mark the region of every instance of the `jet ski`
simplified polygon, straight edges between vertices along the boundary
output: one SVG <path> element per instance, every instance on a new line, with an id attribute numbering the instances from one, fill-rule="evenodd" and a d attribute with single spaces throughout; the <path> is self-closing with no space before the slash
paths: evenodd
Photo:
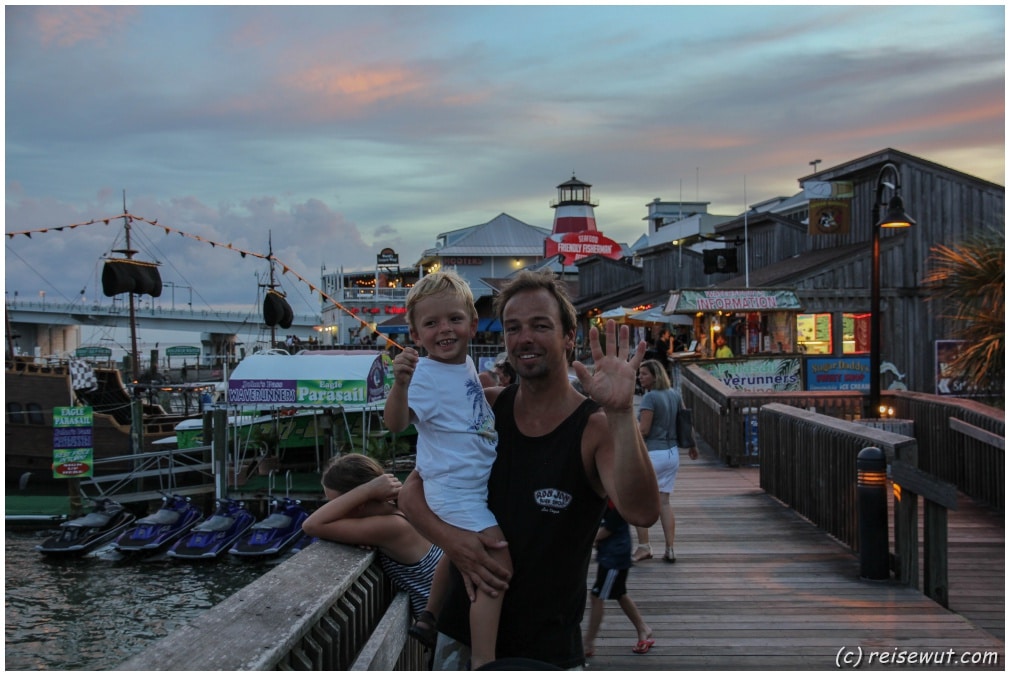
<path id="1" fill-rule="evenodd" d="M 165 550 L 175 541 L 189 532 L 199 521 L 203 515 L 202 511 L 192 504 L 190 498 L 177 495 L 165 495 L 162 501 L 162 506 L 153 514 L 138 519 L 133 526 L 118 537 L 115 544 L 116 549 L 125 553 L 137 552 L 151 554 Z"/>
<path id="2" fill-rule="evenodd" d="M 303 533 L 293 546 L 291 548 L 290 552 L 293 554 L 298 553 L 319 539 L 318 537 L 308 535 Z"/>
<path id="3" fill-rule="evenodd" d="M 174 543 L 167 552 L 169 557 L 188 559 L 212 559 L 227 551 L 239 538 L 249 530 L 255 521 L 254 515 L 246 509 L 243 502 L 221 498 L 216 500 L 214 513 L 208 518 L 195 525 L 190 532 Z"/>
<path id="4" fill-rule="evenodd" d="M 301 506 L 301 501 L 287 497 L 282 498 L 272 497 L 269 516 L 252 526 L 250 530 L 238 540 L 229 552 L 234 555 L 251 557 L 260 556 L 273 556 L 281 553 L 303 536 L 302 525 L 309 513 Z"/>
<path id="5" fill-rule="evenodd" d="M 108 498 L 95 499 L 95 507 L 92 512 L 84 516 L 60 523 L 59 532 L 37 546 L 37 550 L 46 555 L 80 556 L 88 553 L 118 536 L 136 520 L 136 516 L 127 510 L 123 505 Z"/>

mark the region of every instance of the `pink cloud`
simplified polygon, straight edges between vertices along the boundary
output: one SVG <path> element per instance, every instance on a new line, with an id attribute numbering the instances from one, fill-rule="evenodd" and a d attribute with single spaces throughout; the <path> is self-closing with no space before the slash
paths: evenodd
<path id="1" fill-rule="evenodd" d="M 117 33 L 139 10 L 134 7 L 80 6 L 40 7 L 34 14 L 34 20 L 41 44 L 47 46 L 70 47 L 80 42 L 96 41 L 106 43 L 113 33 Z"/>
<path id="2" fill-rule="evenodd" d="M 425 89 L 427 85 L 426 79 L 415 72 L 398 66 L 387 67 L 346 69 L 338 65 L 318 65 L 293 74 L 289 78 L 287 86 L 321 100 L 323 107 L 333 110 L 360 109 L 383 100 L 402 97 Z"/>

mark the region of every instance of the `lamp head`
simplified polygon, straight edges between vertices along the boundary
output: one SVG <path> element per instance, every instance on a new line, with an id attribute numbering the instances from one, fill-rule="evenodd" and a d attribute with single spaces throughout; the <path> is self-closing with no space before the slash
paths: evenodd
<path id="1" fill-rule="evenodd" d="M 890 201 L 884 218 L 875 225 L 879 228 L 903 228 L 912 226 L 916 224 L 915 220 L 905 212 L 902 198 L 898 195 L 894 195 Z"/>

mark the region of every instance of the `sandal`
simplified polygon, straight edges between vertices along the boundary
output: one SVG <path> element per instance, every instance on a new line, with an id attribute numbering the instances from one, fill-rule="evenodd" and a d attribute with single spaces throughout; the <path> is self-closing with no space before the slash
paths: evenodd
<path id="1" fill-rule="evenodd" d="M 437 619 L 430 611 L 424 610 L 417 618 L 408 631 L 409 635 L 415 638 L 426 647 L 430 649 L 434 649 L 437 638 Z"/>
<path id="2" fill-rule="evenodd" d="M 648 653 L 652 646 L 654 645 L 655 641 L 651 639 L 642 640 L 638 641 L 636 645 L 632 650 L 635 654 L 644 654 Z"/>
<path id="3" fill-rule="evenodd" d="M 663 560 L 668 563 L 676 563 L 676 558 L 673 547 L 666 547 L 664 555 Z"/>
<path id="4" fill-rule="evenodd" d="M 632 557 L 631 556 L 633 562 L 638 562 L 644 560 L 653 558 L 651 549 L 651 545 L 639 545 L 636 549 Z"/>

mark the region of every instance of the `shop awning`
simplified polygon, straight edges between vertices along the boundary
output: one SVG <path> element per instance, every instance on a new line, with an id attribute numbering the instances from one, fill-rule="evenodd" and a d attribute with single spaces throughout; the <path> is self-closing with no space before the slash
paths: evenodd
<path id="1" fill-rule="evenodd" d="M 663 313 L 664 308 L 657 306 L 638 313 L 633 314 L 628 318 L 634 321 L 646 323 L 666 324 L 677 325 L 692 326 L 693 322 L 692 318 L 686 315 L 667 315 Z"/>
<path id="2" fill-rule="evenodd" d="M 672 292 L 663 310 L 664 314 L 692 314 L 698 312 L 715 312 L 720 311 L 741 312 L 801 311 L 802 307 L 795 292 L 790 289 L 733 289 L 713 288 L 711 289 L 683 289 Z"/>

